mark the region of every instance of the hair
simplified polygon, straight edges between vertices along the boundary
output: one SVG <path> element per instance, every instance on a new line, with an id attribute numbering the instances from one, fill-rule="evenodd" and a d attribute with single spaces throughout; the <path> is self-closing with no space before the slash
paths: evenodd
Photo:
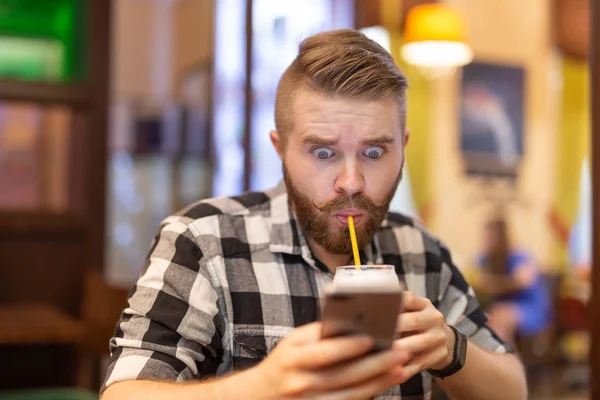
<path id="1" fill-rule="evenodd" d="M 286 134 L 293 130 L 293 117 L 291 113 L 296 95 L 299 91 L 308 89 L 324 97 L 338 97 L 362 100 L 379 100 L 391 98 L 397 102 L 403 129 L 406 123 L 406 98 L 407 80 L 389 53 L 381 46 L 358 31 L 349 29 L 342 29 L 319 33 L 307 38 L 301 42 L 297 56 L 281 77 L 277 89 L 275 107 L 275 122 L 277 131 L 285 138 Z"/>
<path id="2" fill-rule="evenodd" d="M 486 229 L 494 234 L 497 242 L 495 248 L 490 250 L 487 256 L 487 263 L 486 267 L 488 271 L 497 274 L 507 274 L 508 260 L 510 249 L 510 242 L 508 232 L 508 228 L 506 220 L 502 217 L 495 217 L 486 224 Z"/>

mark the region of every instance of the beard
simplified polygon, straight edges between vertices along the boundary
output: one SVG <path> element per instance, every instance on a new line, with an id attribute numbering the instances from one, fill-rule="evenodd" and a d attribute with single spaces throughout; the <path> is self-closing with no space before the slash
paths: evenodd
<path id="1" fill-rule="evenodd" d="M 383 200 L 379 205 L 361 192 L 350 197 L 342 194 L 322 205 L 315 204 L 314 199 L 306 196 L 296 189 L 284 164 L 283 173 L 289 199 L 295 210 L 298 221 L 306 237 L 309 237 L 329 252 L 335 254 L 351 254 L 352 248 L 348 226 L 338 229 L 330 227 L 331 212 L 348 208 L 353 208 L 364 211 L 363 223 L 356 228 L 357 243 L 360 250 L 371 242 L 375 234 L 380 227 L 388 212 L 391 201 L 402 178 L 403 170 L 402 166 L 394 184 L 386 194 Z"/>

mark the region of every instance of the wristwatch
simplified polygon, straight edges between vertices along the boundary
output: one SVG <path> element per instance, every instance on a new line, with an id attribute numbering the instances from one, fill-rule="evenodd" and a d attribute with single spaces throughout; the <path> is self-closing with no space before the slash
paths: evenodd
<path id="1" fill-rule="evenodd" d="M 464 366 L 466 358 L 467 346 L 467 340 L 466 336 L 459 331 L 456 327 L 449 325 L 450 328 L 454 331 L 455 337 L 455 342 L 453 358 L 452 362 L 445 369 L 439 370 L 428 369 L 428 371 L 432 376 L 443 379 L 454 374 L 460 370 Z"/>

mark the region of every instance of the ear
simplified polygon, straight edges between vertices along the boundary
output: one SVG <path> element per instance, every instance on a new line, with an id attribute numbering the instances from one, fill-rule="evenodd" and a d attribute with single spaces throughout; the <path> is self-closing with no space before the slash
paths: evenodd
<path id="1" fill-rule="evenodd" d="M 410 130 L 407 128 L 405 129 L 404 140 L 404 147 L 406 147 L 409 141 L 410 134 Z"/>
<path id="2" fill-rule="evenodd" d="M 270 138 L 277 153 L 280 159 L 283 160 L 283 147 L 281 139 L 279 133 L 275 130 L 271 130 L 270 133 Z"/>

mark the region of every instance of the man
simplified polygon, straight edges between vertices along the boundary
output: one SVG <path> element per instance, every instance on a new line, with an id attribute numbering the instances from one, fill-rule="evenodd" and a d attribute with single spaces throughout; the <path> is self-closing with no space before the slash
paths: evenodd
<path id="1" fill-rule="evenodd" d="M 112 361 L 107 373 L 105 399 L 290 399 L 295 398 L 328 399 L 422 399 L 430 396 L 433 378 L 454 399 L 526 399 L 526 386 L 522 366 L 510 349 L 485 326 L 487 320 L 467 283 L 452 263 L 448 249 L 409 218 L 386 212 L 401 178 L 409 132 L 406 128 L 406 80 L 387 51 L 355 30 L 323 32 L 302 42 L 298 55 L 279 81 L 275 111 L 276 129 L 270 137 L 283 163 L 284 183 L 271 191 L 202 201 L 165 220 L 150 252 L 148 265 L 135 286 L 111 343 Z M 319 340 L 319 312 L 324 286 L 330 281 L 337 266 L 350 264 L 351 249 L 346 216 L 353 215 L 364 263 L 393 265 L 407 289 L 404 310 L 398 319 L 400 334 L 392 350 L 371 354 L 372 342 L 367 336 Z"/>

